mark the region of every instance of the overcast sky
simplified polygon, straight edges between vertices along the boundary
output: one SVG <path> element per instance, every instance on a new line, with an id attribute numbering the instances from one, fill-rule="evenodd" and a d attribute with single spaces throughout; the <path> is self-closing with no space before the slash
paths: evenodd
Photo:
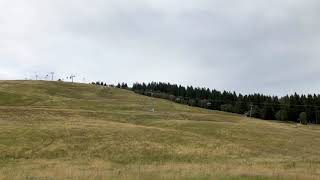
<path id="1" fill-rule="evenodd" d="M 320 0 L 315 0 L 0 0 L 0 79 L 15 79 L 34 78 L 35 73 L 44 76 L 47 72 L 56 71 L 57 77 L 64 78 L 68 75 L 75 74 L 78 81 L 104 81 L 108 83 L 125 82 L 140 82 L 159 81 L 213 88 L 220 90 L 233 90 L 243 93 L 251 93 L 255 92 L 279 95 L 296 92 L 301 93 L 320 93 Z"/>

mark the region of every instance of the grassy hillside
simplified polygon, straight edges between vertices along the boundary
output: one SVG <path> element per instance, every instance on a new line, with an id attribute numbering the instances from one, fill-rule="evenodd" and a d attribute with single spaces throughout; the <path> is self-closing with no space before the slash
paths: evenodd
<path id="1" fill-rule="evenodd" d="M 138 95 L 126 90 L 99 87 L 91 85 L 64 83 L 60 82 L 27 81 L 0 81 L 0 179 L 50 179 L 147 179 L 300 179 L 320 179 L 320 127 L 314 126 L 303 126 L 251 119 L 237 115 L 189 107 L 158 99 L 154 100 L 156 112 L 151 112 L 153 101 L 147 97 Z"/>

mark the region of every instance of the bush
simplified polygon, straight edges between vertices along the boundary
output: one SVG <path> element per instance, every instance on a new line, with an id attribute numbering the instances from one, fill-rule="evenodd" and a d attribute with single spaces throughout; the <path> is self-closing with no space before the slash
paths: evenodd
<path id="1" fill-rule="evenodd" d="M 177 98 L 173 95 L 169 95 L 168 99 L 171 101 L 175 101 L 176 99 Z"/>
<path id="2" fill-rule="evenodd" d="M 275 116 L 277 120 L 282 121 L 287 121 L 288 119 L 288 114 L 286 110 L 281 110 L 277 112 Z"/>
<path id="3" fill-rule="evenodd" d="M 189 99 L 188 101 L 188 105 L 191 106 L 195 106 L 196 105 L 196 101 L 193 99 Z"/>
<path id="4" fill-rule="evenodd" d="M 306 112 L 301 112 L 299 116 L 299 119 L 297 120 L 299 120 L 301 124 L 307 125 L 308 121 L 307 123 L 307 116 Z"/>
<path id="5" fill-rule="evenodd" d="M 229 104 L 223 104 L 225 105 L 221 105 L 220 110 L 221 108 L 221 111 L 229 112 L 233 112 L 233 108 L 234 110 L 233 105 Z"/>
<path id="6" fill-rule="evenodd" d="M 208 108 L 208 105 L 209 101 L 205 99 L 206 100 L 200 100 L 199 104 L 201 108 Z"/>

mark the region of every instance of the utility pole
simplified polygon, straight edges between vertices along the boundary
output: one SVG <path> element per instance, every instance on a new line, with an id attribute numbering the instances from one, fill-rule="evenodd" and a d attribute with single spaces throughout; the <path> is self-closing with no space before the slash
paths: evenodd
<path id="1" fill-rule="evenodd" d="M 72 80 L 72 84 L 74 82 L 74 78 L 77 77 L 75 75 L 71 75 L 70 78 Z"/>
<path id="2" fill-rule="evenodd" d="M 53 81 L 54 75 L 55 73 L 54 72 L 50 72 L 51 76 L 51 80 Z"/>
<path id="3" fill-rule="evenodd" d="M 152 107 L 151 111 L 154 112 L 155 112 L 155 104 L 153 95 L 153 91 L 151 94 L 151 99 Z"/>
<path id="4" fill-rule="evenodd" d="M 250 106 L 250 119 L 252 117 L 253 105 L 252 103 Z"/>
<path id="5" fill-rule="evenodd" d="M 155 105 L 154 92 L 155 90 L 153 85 L 152 90 L 151 96 L 152 110 L 151 110 L 154 114 L 155 110 Z"/>

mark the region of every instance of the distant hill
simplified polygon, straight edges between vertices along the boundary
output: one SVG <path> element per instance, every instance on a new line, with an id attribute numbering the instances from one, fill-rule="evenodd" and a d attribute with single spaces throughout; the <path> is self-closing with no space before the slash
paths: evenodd
<path id="1" fill-rule="evenodd" d="M 234 114 L 197 108 L 175 103 L 170 101 L 139 95 L 127 90 L 86 84 L 76 84 L 61 82 L 33 81 L 0 81 L 0 179 L 127 179 L 303 179 L 318 179 L 320 175 L 320 126 L 306 126 L 270 121 L 257 120 Z"/>

